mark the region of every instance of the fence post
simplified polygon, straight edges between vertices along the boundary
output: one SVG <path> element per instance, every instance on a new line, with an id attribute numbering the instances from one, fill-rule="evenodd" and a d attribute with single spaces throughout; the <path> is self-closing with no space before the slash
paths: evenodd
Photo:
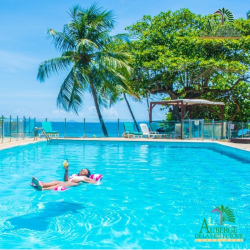
<path id="1" fill-rule="evenodd" d="M 19 131 L 19 126 L 18 115 L 17 117 L 17 139 L 18 141 Z"/>
<path id="2" fill-rule="evenodd" d="M 204 119 L 202 119 L 202 140 L 204 140 Z"/>
<path id="3" fill-rule="evenodd" d="M 35 129 L 36 125 L 36 118 L 34 116 L 34 128 L 33 129 L 34 139 L 35 141 L 36 133 Z M 37 132 L 38 134 L 38 129 Z"/>
<path id="4" fill-rule="evenodd" d="M 4 140 L 4 116 L 2 114 L 2 144 Z"/>
<path id="5" fill-rule="evenodd" d="M 23 118 L 23 141 L 25 138 L 25 115 Z"/>
<path id="6" fill-rule="evenodd" d="M 183 134 L 184 136 L 184 122 L 183 124 L 184 119 L 181 119 L 181 139 L 183 140 L 184 139 Z"/>
<path id="7" fill-rule="evenodd" d="M 118 117 L 118 139 L 119 137 L 119 123 L 120 119 Z"/>
<path id="8" fill-rule="evenodd" d="M 102 138 L 102 124 L 100 120 L 101 129 L 101 133 L 100 137 Z"/>
<path id="9" fill-rule="evenodd" d="M 64 138 L 66 138 L 66 119 L 65 117 L 65 121 L 64 132 Z"/>
<path id="10" fill-rule="evenodd" d="M 243 137 L 243 133 L 244 123 L 242 121 L 242 139 Z"/>
<path id="11" fill-rule="evenodd" d="M 214 139 L 214 119 L 212 119 L 212 142 Z"/>
<path id="12" fill-rule="evenodd" d="M 31 126 L 30 121 L 30 116 L 29 118 L 29 137 L 27 138 L 30 138 L 31 131 L 30 130 L 30 124 Z"/>
<path id="13" fill-rule="evenodd" d="M 228 135 L 228 139 L 230 142 L 231 138 L 231 126 L 232 122 L 230 120 L 228 123 L 228 127 L 230 128 L 227 128 L 229 132 Z"/>
<path id="14" fill-rule="evenodd" d="M 11 115 L 10 117 L 10 143 L 11 141 L 12 130 L 11 121 Z"/>
<path id="15" fill-rule="evenodd" d="M 189 118 L 189 141 L 191 138 L 191 130 L 192 132 L 191 125 L 191 120 Z"/>
<path id="16" fill-rule="evenodd" d="M 84 118 L 83 131 L 83 136 L 85 139 L 85 118 Z"/>

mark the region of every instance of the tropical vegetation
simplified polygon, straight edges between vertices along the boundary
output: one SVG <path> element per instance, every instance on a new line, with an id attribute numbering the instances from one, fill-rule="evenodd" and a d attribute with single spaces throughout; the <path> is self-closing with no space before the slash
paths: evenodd
<path id="1" fill-rule="evenodd" d="M 172 99 L 186 98 L 191 99 L 201 98 L 218 101 L 226 101 L 226 118 L 233 120 L 246 120 L 250 113 L 250 103 L 248 98 L 250 78 L 249 72 L 250 68 L 250 59 L 249 55 L 250 47 L 250 21 L 242 18 L 234 20 L 232 16 L 226 9 L 221 9 L 223 24 L 220 16 L 216 15 L 203 16 L 193 13 L 187 9 L 182 9 L 174 12 L 171 11 L 163 12 L 153 17 L 149 16 L 145 16 L 140 20 L 127 28 L 132 39 L 132 45 L 129 51 L 134 57 L 133 65 L 134 73 L 131 81 L 134 91 L 139 92 L 141 97 L 162 95 L 162 97 Z M 208 29 L 209 24 L 215 32 L 220 31 L 219 37 L 205 38 L 204 34 Z M 238 37 L 240 34 L 240 39 L 225 39 L 229 35 L 223 34 L 222 29 L 236 31 Z M 178 107 L 174 107 L 173 114 L 173 119 L 178 120 L 180 119 L 179 111 Z M 220 111 L 215 109 L 209 111 L 214 112 L 214 116 L 220 119 L 219 115 Z M 200 113 L 204 114 L 204 110 L 200 109 Z"/>
<path id="2" fill-rule="evenodd" d="M 61 86 L 57 100 L 58 106 L 68 111 L 74 110 L 77 114 L 83 103 L 84 92 L 88 91 L 92 94 L 99 119 L 106 137 L 108 133 L 101 112 L 101 107 L 108 107 L 118 101 L 124 99 L 136 124 L 135 118 L 127 99 L 127 94 L 141 99 L 145 99 L 148 103 L 151 98 L 177 99 L 182 98 L 194 99 L 199 98 L 217 101 L 222 101 L 226 102 L 225 119 L 235 121 L 244 121 L 250 117 L 250 103 L 249 99 L 250 77 L 250 27 L 249 10 L 247 14 L 247 19 L 235 19 L 231 11 L 225 8 L 218 9 L 215 13 L 207 16 L 198 15 L 187 9 L 163 12 L 153 17 L 147 15 L 132 25 L 128 26 L 127 30 L 130 38 L 130 43 L 125 35 L 110 36 L 110 33 L 114 26 L 114 16 L 112 11 L 103 10 L 95 4 L 88 8 L 77 6 L 70 10 L 71 21 L 63 26 L 62 33 L 49 28 L 48 37 L 53 41 L 56 48 L 63 54 L 59 57 L 45 61 L 39 67 L 37 78 L 42 82 L 54 73 L 69 72 Z M 208 119 L 212 116 L 221 119 L 220 109 L 214 108 L 196 108 L 193 112 L 196 116 Z M 179 107 L 174 107 L 172 113 L 168 115 L 168 119 L 180 120 Z"/>
<path id="3" fill-rule="evenodd" d="M 58 107 L 65 109 L 67 111 L 75 111 L 77 114 L 83 103 L 84 92 L 89 91 L 92 95 L 94 100 L 95 106 L 102 128 L 104 135 L 109 136 L 101 113 L 101 107 L 108 107 L 112 102 L 116 101 L 121 88 L 129 92 L 129 85 L 126 80 L 130 74 L 131 68 L 129 65 L 130 57 L 129 53 L 119 51 L 117 45 L 122 40 L 127 38 L 123 35 L 110 36 L 110 33 L 114 26 L 115 21 L 113 11 L 102 10 L 97 4 L 93 4 L 90 8 L 83 8 L 78 6 L 73 7 L 69 12 L 71 19 L 70 23 L 65 24 L 61 33 L 50 28 L 47 32 L 48 36 L 53 42 L 56 48 L 62 53 L 60 57 L 50 59 L 40 64 L 37 77 L 42 82 L 51 75 L 65 72 L 69 72 L 61 86 L 57 100 Z"/>

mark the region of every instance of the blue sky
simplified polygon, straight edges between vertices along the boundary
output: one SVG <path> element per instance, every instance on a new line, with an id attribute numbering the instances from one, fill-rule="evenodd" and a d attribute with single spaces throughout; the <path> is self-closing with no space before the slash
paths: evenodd
<path id="1" fill-rule="evenodd" d="M 73 1 L 65 0 L 1 0 L 0 21 L 0 115 L 27 116 L 42 118 L 57 119 L 67 117 L 71 119 L 81 119 L 84 117 L 93 120 L 97 120 L 97 117 L 92 98 L 89 94 L 85 95 L 83 107 L 78 116 L 72 113 L 67 113 L 56 108 L 56 100 L 60 86 L 63 80 L 64 75 L 55 76 L 41 84 L 36 79 L 38 65 L 45 60 L 59 55 L 52 44 L 46 38 L 46 29 L 51 28 L 61 31 L 63 25 L 70 20 L 68 13 L 69 8 L 77 4 L 84 6 L 88 6 L 96 1 L 84 0 Z M 164 0 L 99 0 L 98 3 L 106 9 L 112 10 L 115 12 L 117 24 L 112 34 L 123 33 L 124 28 L 134 23 L 144 15 L 156 15 L 160 12 L 170 10 L 174 11 L 183 8 L 188 8 L 195 13 L 204 15 L 212 13 L 222 7 L 229 8 L 237 18 L 246 16 L 246 11 L 250 9 L 249 0 L 208 0 L 180 0 L 176 1 Z M 115 105 L 110 109 L 102 110 L 105 120 L 120 118 L 121 119 L 130 119 L 130 115 L 123 100 Z M 142 120 L 149 119 L 145 102 L 139 103 L 130 99 L 131 106 L 137 119 Z M 154 111 L 154 119 L 162 119 L 166 115 L 157 108 Z"/>

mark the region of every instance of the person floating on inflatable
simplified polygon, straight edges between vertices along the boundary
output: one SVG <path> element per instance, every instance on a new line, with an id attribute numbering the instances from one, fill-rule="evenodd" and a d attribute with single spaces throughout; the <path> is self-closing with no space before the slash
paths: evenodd
<path id="1" fill-rule="evenodd" d="M 79 182 L 84 182 L 92 184 L 95 184 L 96 182 L 101 180 L 102 176 L 102 175 L 97 174 L 93 174 L 91 175 L 90 171 L 87 169 L 83 169 L 78 173 L 80 174 L 74 174 L 69 177 L 68 174 L 68 169 L 69 165 L 67 160 L 63 161 L 63 165 L 65 169 L 64 177 L 64 181 L 59 181 L 55 180 L 51 182 L 45 183 L 40 181 L 36 178 L 32 176 L 32 181 L 31 185 L 36 189 L 41 191 L 46 190 L 64 191 L 68 188 L 67 187 L 77 186 L 81 183 Z"/>

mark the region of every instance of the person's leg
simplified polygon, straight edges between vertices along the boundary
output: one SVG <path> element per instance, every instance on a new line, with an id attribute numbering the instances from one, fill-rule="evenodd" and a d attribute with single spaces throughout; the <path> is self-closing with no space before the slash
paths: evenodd
<path id="1" fill-rule="evenodd" d="M 63 187 L 67 188 L 65 187 L 77 186 L 78 184 L 79 183 L 67 182 L 62 182 L 62 183 L 52 186 L 44 188 L 41 189 L 44 190 L 53 190 L 58 187 Z"/>
<path id="2" fill-rule="evenodd" d="M 66 187 L 75 186 L 76 186 L 80 183 L 70 182 L 69 181 L 67 182 L 61 183 L 60 186 Z"/>
<path id="3" fill-rule="evenodd" d="M 43 188 L 45 188 L 57 185 L 57 184 L 61 184 L 65 183 L 62 181 L 58 181 L 54 180 L 54 181 L 47 183 L 42 183 Z"/>
<path id="4" fill-rule="evenodd" d="M 56 185 L 44 188 L 41 189 L 43 190 L 53 190 L 57 187 L 62 186 L 59 184 Z"/>
<path id="5" fill-rule="evenodd" d="M 43 186 L 43 183 L 36 178 L 34 177 L 32 177 L 32 182 L 38 189 L 42 190 Z"/>
<path id="6" fill-rule="evenodd" d="M 45 188 L 57 185 L 58 184 L 62 184 L 65 182 L 61 181 L 58 181 L 54 180 L 54 181 L 46 183 L 44 183 L 38 180 L 37 178 L 33 177 L 32 178 L 32 183 L 36 185 L 37 186 L 39 187 L 37 188 Z"/>

